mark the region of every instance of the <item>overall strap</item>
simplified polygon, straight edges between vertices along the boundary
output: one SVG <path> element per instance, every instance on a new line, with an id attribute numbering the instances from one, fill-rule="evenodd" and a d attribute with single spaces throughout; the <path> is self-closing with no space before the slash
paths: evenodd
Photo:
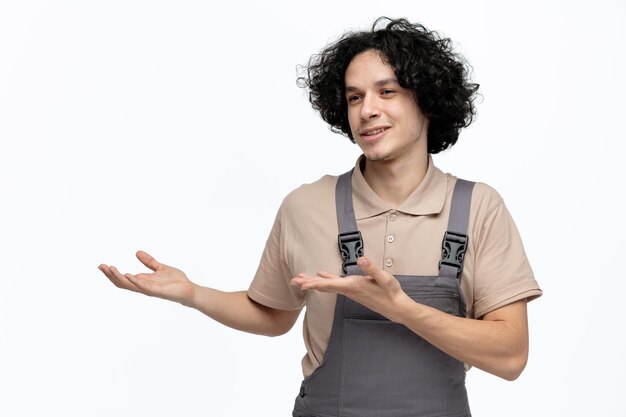
<path id="1" fill-rule="evenodd" d="M 467 233 L 472 192 L 475 183 L 458 178 L 453 193 L 447 230 L 444 235 L 442 246 L 442 258 L 439 263 L 439 276 L 454 278 L 460 278 L 463 266 L 464 255 L 468 245 L 468 238 Z M 343 260 L 342 269 L 347 275 L 364 274 L 356 265 L 356 260 L 363 255 L 364 244 L 361 234 L 357 228 L 352 199 L 352 190 L 351 179 L 353 169 L 339 176 L 337 181 L 335 193 L 338 224 L 339 230 L 338 241 L 339 249 Z"/>
<path id="2" fill-rule="evenodd" d="M 439 264 L 439 276 L 441 276 L 460 279 L 463 266 L 464 255 L 468 246 L 468 238 L 467 234 L 472 192 L 475 183 L 461 179 L 457 179 L 453 193 L 450 211 L 447 231 L 445 232 L 442 244 L 442 258 Z"/>
<path id="3" fill-rule="evenodd" d="M 351 275 L 364 274 L 356 265 L 357 258 L 363 255 L 363 242 L 361 234 L 357 228 L 352 199 L 352 190 L 351 179 L 353 169 L 339 176 L 337 183 L 335 195 L 336 199 L 336 207 L 339 230 L 338 241 L 339 248 L 343 261 L 342 267 L 345 274 Z"/>

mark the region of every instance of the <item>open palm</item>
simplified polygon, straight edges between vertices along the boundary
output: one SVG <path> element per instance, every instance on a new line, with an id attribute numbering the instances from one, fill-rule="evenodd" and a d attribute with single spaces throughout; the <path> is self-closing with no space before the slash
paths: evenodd
<path id="1" fill-rule="evenodd" d="M 136 255 L 141 262 L 153 272 L 149 273 L 129 274 L 131 273 L 122 274 L 113 266 L 102 264 L 98 267 L 107 277 L 117 287 L 177 302 L 184 304 L 188 304 L 192 299 L 194 294 L 194 285 L 187 277 L 184 272 L 176 268 L 160 263 L 147 253 L 139 250 Z"/>

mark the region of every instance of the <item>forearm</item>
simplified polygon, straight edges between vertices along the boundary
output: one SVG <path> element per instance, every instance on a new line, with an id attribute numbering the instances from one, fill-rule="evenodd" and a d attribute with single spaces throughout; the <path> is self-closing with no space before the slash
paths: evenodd
<path id="1" fill-rule="evenodd" d="M 206 287 L 195 285 L 194 290 L 194 295 L 190 301 L 184 304 L 197 310 L 217 321 L 231 328 L 251 333 L 269 336 L 276 336 L 286 333 L 293 325 L 297 316 L 298 312 L 282 312 L 262 305 L 250 299 L 245 291 L 225 292 Z"/>
<path id="2" fill-rule="evenodd" d="M 526 302 L 523 300 L 504 307 L 499 311 L 490 316 L 485 316 L 483 320 L 477 320 L 457 317 L 417 303 L 410 299 L 404 301 L 402 306 L 398 310 L 398 316 L 393 320 L 401 323 L 436 347 L 459 360 L 508 380 L 516 379 L 525 367 L 528 355 L 528 338 L 526 318 Z M 499 319 L 505 314 L 524 318 L 512 321 Z"/>

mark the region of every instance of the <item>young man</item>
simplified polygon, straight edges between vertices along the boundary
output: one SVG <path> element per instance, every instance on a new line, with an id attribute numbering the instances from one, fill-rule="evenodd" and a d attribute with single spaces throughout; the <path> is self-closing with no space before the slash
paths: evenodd
<path id="1" fill-rule="evenodd" d="M 304 336 L 307 352 L 302 363 L 305 377 L 296 399 L 293 416 L 470 416 L 464 379 L 467 366 L 474 366 L 511 381 L 524 369 L 528 355 L 527 302 L 541 295 L 513 222 L 499 195 L 487 185 L 460 180 L 435 168 L 430 156 L 455 144 L 460 130 L 471 122 L 474 112 L 473 99 L 478 86 L 469 82 L 463 60 L 450 50 L 449 40 L 403 19 L 390 21 L 381 29 L 377 20 L 371 32 L 350 33 L 310 59 L 307 76 L 298 80 L 309 89 L 311 103 L 333 130 L 347 135 L 363 152 L 353 170 L 339 177 L 326 176 L 287 195 L 279 210 L 256 275 L 248 291 L 227 293 L 193 284 L 182 271 L 160 263 L 144 252 L 137 252 L 138 259 L 154 272 L 149 274 L 120 274 L 114 266 L 100 265 L 100 269 L 118 287 L 176 301 L 197 309 L 229 327 L 258 334 L 281 335 L 292 327 L 305 305 Z"/>

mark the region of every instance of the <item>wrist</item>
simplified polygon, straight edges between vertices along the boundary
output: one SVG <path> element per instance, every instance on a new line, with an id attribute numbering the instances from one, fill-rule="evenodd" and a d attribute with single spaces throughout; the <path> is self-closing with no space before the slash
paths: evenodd
<path id="1" fill-rule="evenodd" d="M 388 318 L 392 321 L 401 324 L 405 325 L 411 315 L 416 302 L 409 297 L 406 293 L 403 292 L 397 296 L 393 304 L 394 306 L 392 314 Z"/>
<path id="2" fill-rule="evenodd" d="M 190 289 L 189 294 L 180 301 L 180 304 L 194 309 L 198 309 L 198 299 L 202 290 L 200 286 L 190 281 Z"/>

